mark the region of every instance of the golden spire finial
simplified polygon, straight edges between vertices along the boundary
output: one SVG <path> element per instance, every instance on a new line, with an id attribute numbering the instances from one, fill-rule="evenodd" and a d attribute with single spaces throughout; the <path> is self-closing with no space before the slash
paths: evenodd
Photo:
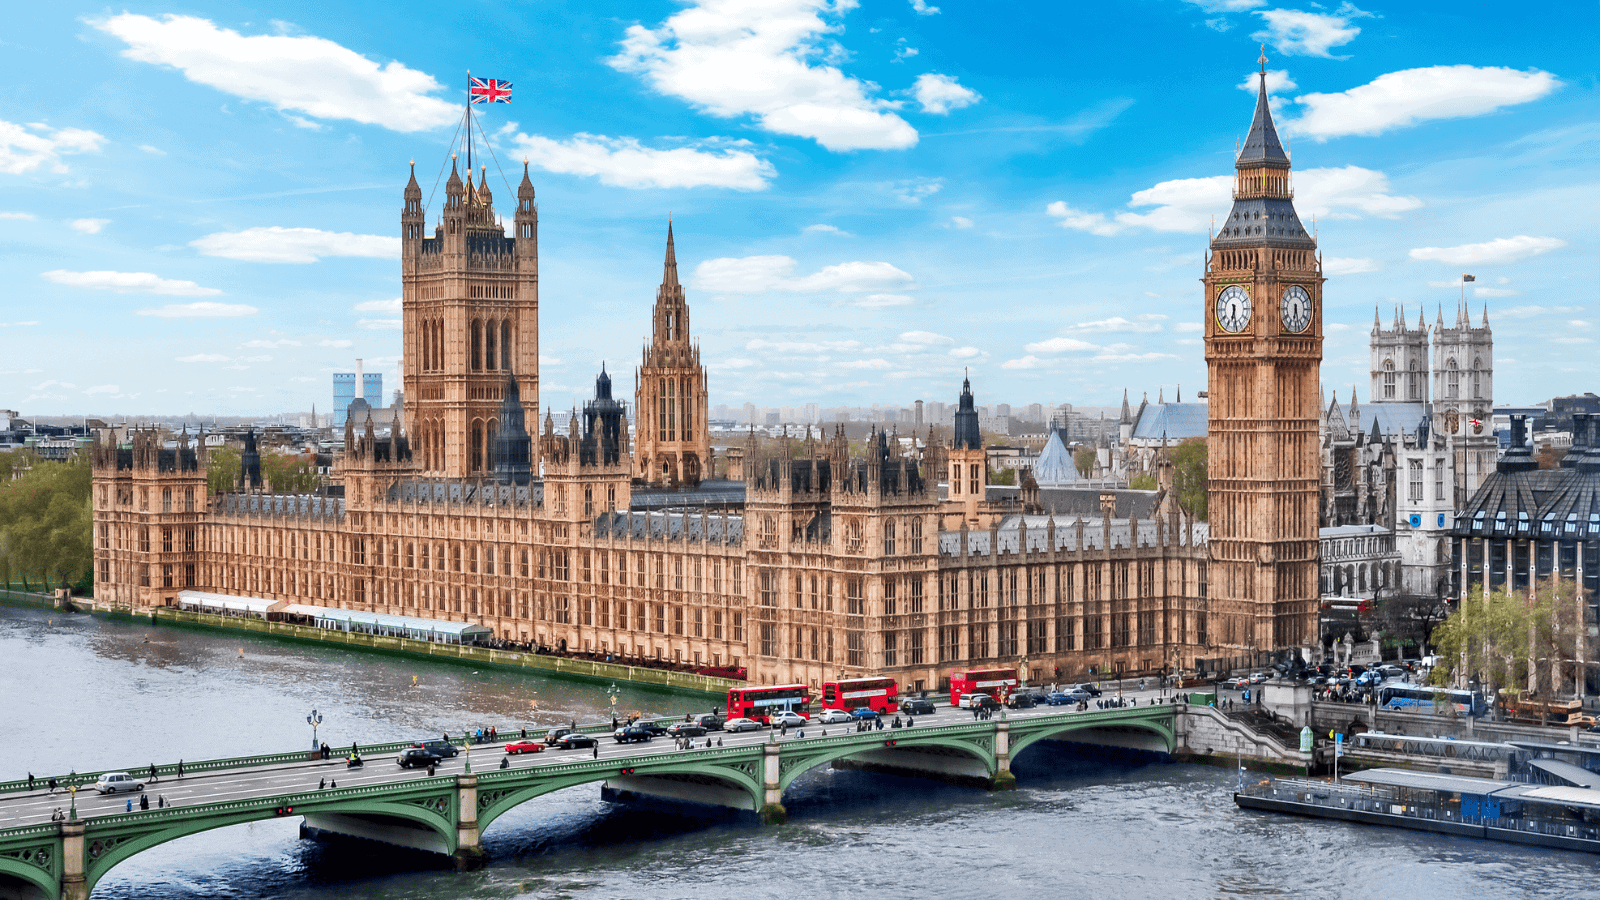
<path id="1" fill-rule="evenodd" d="M 1264 76 L 1266 69 L 1265 69 L 1268 59 L 1265 54 L 1265 47 L 1263 42 L 1261 45 L 1261 55 L 1258 61 L 1261 66 L 1261 72 Z"/>

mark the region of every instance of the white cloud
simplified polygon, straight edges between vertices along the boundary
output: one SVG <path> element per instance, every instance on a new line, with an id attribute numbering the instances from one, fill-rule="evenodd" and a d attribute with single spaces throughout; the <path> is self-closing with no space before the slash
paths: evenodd
<path id="1" fill-rule="evenodd" d="M 832 234 L 840 236 L 851 236 L 850 233 L 830 224 L 813 224 L 802 229 L 802 233 L 823 233 Z"/>
<path id="2" fill-rule="evenodd" d="M 289 339 L 280 339 L 272 340 L 256 339 L 244 342 L 241 346 L 248 348 L 273 349 L 287 347 L 297 347 L 302 346 L 300 341 Z"/>
<path id="3" fill-rule="evenodd" d="M 1382 271 L 1383 263 L 1379 260 L 1371 258 L 1352 258 L 1324 257 L 1323 262 L 1323 272 L 1325 276 L 1332 277 Z"/>
<path id="4" fill-rule="evenodd" d="M 959 216 L 952 216 L 950 224 L 959 229 L 968 229 L 974 227 L 974 221 L 970 218 Z"/>
<path id="5" fill-rule="evenodd" d="M 1001 364 L 1001 369 L 1014 370 L 1022 370 L 1043 368 L 1056 363 L 1055 361 L 1043 360 L 1030 354 L 1018 359 L 1007 360 Z"/>
<path id="6" fill-rule="evenodd" d="M 330 232 L 312 228 L 269 226 L 251 228 L 236 232 L 217 232 L 192 241 L 190 245 L 205 255 L 246 261 L 280 263 L 312 263 L 325 256 L 344 256 L 399 259 L 402 242 L 399 237 Z"/>
<path id="7" fill-rule="evenodd" d="M 913 96 L 924 112 L 941 115 L 945 115 L 954 110 L 966 107 L 976 103 L 982 98 L 977 92 L 960 84 L 955 77 L 931 73 L 924 73 L 918 77 L 912 88 Z"/>
<path id="8" fill-rule="evenodd" d="M 1585 337 L 1558 337 L 1552 339 L 1554 343 L 1565 344 L 1586 344 L 1593 343 L 1593 339 Z"/>
<path id="9" fill-rule="evenodd" d="M 839 362 L 834 365 L 841 369 L 852 369 L 887 370 L 895 368 L 894 364 L 880 358 Z"/>
<path id="10" fill-rule="evenodd" d="M 213 363 L 226 362 L 230 361 L 230 357 L 224 355 L 211 353 L 201 353 L 188 356 L 178 357 L 175 361 L 187 363 Z"/>
<path id="11" fill-rule="evenodd" d="M 1085 333 L 1129 332 L 1136 333 L 1155 333 L 1163 331 L 1163 326 L 1159 323 L 1159 319 L 1165 319 L 1165 316 L 1140 316 L 1140 321 L 1133 321 L 1121 316 L 1114 316 L 1104 319 L 1079 323 L 1072 326 L 1072 330 Z"/>
<path id="12" fill-rule="evenodd" d="M 168 318 L 228 318 L 252 316 L 257 314 L 259 310 L 251 306 L 240 304 L 226 304 L 208 301 L 202 301 L 188 304 L 171 304 L 161 307 L 136 310 L 135 315 Z"/>
<path id="13" fill-rule="evenodd" d="M 21 212 L 0 212 L 0 220 L 33 220 L 36 218 L 33 214 Z"/>
<path id="14" fill-rule="evenodd" d="M 848 293 L 868 293 L 916 288 L 912 275 L 886 262 L 852 261 L 826 267 L 810 275 L 799 277 L 790 276 L 798 262 L 788 256 L 753 256 L 741 258 L 722 258 L 704 261 L 697 266 L 691 282 L 697 289 L 719 294 L 745 294 L 778 291 L 801 293 L 841 292 Z"/>
<path id="15" fill-rule="evenodd" d="M 933 332 L 916 330 L 901 333 L 898 337 L 898 341 L 904 344 L 920 347 L 929 347 L 955 343 L 953 338 Z"/>
<path id="16" fill-rule="evenodd" d="M 1330 57 L 1329 48 L 1345 45 L 1360 33 L 1360 28 L 1350 24 L 1350 19 L 1371 16 L 1346 1 L 1332 15 L 1284 9 L 1264 10 L 1255 12 L 1265 23 L 1265 29 L 1252 35 L 1252 39 L 1272 44 L 1281 54 Z"/>
<path id="17" fill-rule="evenodd" d="M 120 386 L 113 384 L 94 386 L 82 390 L 84 394 L 92 395 L 101 394 L 116 394 L 120 393 Z"/>
<path id="18" fill-rule="evenodd" d="M 651 148 L 630 137 L 615 138 L 581 133 L 565 141 L 518 133 L 511 140 L 534 165 L 551 172 L 597 178 L 604 184 L 628 188 L 673 188 L 718 187 L 746 191 L 764 190 L 777 173 L 772 164 L 744 148 L 747 142 L 706 141 L 697 147 Z"/>
<path id="19" fill-rule="evenodd" d="M 856 298 L 851 298 L 845 301 L 845 305 L 871 309 L 876 309 L 911 305 L 915 304 L 915 298 L 908 295 L 885 293 L 875 293 Z"/>
<path id="20" fill-rule="evenodd" d="M 939 192 L 942 188 L 942 179 L 932 178 L 915 178 L 894 182 L 883 183 L 878 186 L 892 193 L 902 202 L 910 204 L 919 204 L 921 200 Z"/>
<path id="21" fill-rule="evenodd" d="M 403 326 L 403 319 L 360 319 L 357 323 L 357 327 L 368 330 L 400 330 Z"/>
<path id="22" fill-rule="evenodd" d="M 1045 353 L 1052 354 L 1057 353 L 1087 351 L 1100 349 L 1097 345 L 1069 337 L 1054 337 L 1042 341 L 1026 344 L 1024 350 L 1030 353 Z"/>
<path id="23" fill-rule="evenodd" d="M 1180 322 L 1175 324 L 1174 331 L 1182 333 L 1195 333 L 1203 331 L 1204 325 L 1198 322 Z"/>
<path id="24" fill-rule="evenodd" d="M 163 156 L 167 155 L 166 151 L 160 149 L 151 145 L 145 144 L 147 145 L 140 145 L 139 149 L 152 155 Z"/>
<path id="25" fill-rule="evenodd" d="M 353 309 L 359 312 L 384 312 L 399 313 L 402 309 L 402 298 L 396 298 L 389 300 L 366 301 L 355 305 Z"/>
<path id="26" fill-rule="evenodd" d="M 221 290 L 201 286 L 192 281 L 167 279 L 161 278 L 152 273 L 104 271 L 75 272 L 64 270 L 53 270 L 41 273 L 41 277 L 58 284 L 70 286 L 112 290 L 123 293 L 131 292 L 161 294 L 177 296 L 206 296 L 222 294 Z"/>
<path id="27" fill-rule="evenodd" d="M 1582 307 L 1576 306 L 1560 306 L 1548 307 L 1540 305 L 1526 305 L 1497 311 L 1496 315 L 1500 317 L 1513 318 L 1531 318 L 1548 314 L 1568 314 L 1582 311 Z"/>
<path id="28" fill-rule="evenodd" d="M 1473 292 L 1475 297 L 1492 298 L 1500 298 L 1520 295 L 1519 291 L 1507 289 L 1484 287 L 1476 287 Z"/>
<path id="29" fill-rule="evenodd" d="M 813 139 L 828 150 L 897 149 L 913 146 L 919 138 L 915 129 L 889 109 L 889 103 L 872 97 L 877 85 L 851 78 L 827 62 L 844 54 L 826 36 L 841 29 L 835 22 L 855 4 L 849 0 L 776 0 L 761 4 L 732 0 L 702 0 L 670 17 L 654 30 L 636 24 L 628 28 L 619 53 L 607 61 L 618 70 L 640 74 L 660 93 L 678 97 L 715 116 L 726 118 L 750 115 L 768 132 Z"/>
<path id="30" fill-rule="evenodd" d="M 20 125 L 0 120 L 0 174 L 22 174 L 45 166 L 55 173 L 65 173 L 69 169 L 59 158 L 64 154 L 98 152 L 105 138 L 94 132 L 76 128 L 54 129 L 38 123 Z"/>
<path id="31" fill-rule="evenodd" d="M 986 356 L 985 352 L 978 348 L 970 346 L 965 346 L 950 349 L 948 353 L 949 356 L 959 359 L 970 359 L 975 357 Z"/>
<path id="32" fill-rule="evenodd" d="M 1391 129 L 1411 126 L 1423 121 L 1482 115 L 1502 107 L 1533 101 L 1550 93 L 1561 84 L 1552 74 L 1538 70 L 1521 71 L 1508 68 L 1455 65 L 1410 69 L 1383 74 L 1369 83 L 1338 93 L 1309 93 L 1295 99 L 1301 110 L 1299 117 L 1282 122 L 1281 128 L 1288 134 L 1308 136 L 1319 141 L 1346 135 L 1375 135 Z"/>
<path id="33" fill-rule="evenodd" d="M 909 46 L 907 38 L 899 38 L 896 43 L 895 54 L 893 60 L 895 62 L 902 62 L 907 59 L 917 56 L 920 52 L 919 48 Z"/>
<path id="34" fill-rule="evenodd" d="M 1104 362 L 1143 362 L 1170 359 L 1178 359 L 1176 355 L 1157 352 L 1146 352 L 1142 353 L 1134 352 L 1125 345 L 1118 345 L 1106 348 L 1106 351 L 1092 358 L 1093 361 Z"/>
<path id="35" fill-rule="evenodd" d="M 1135 226 L 1158 231 L 1205 233 L 1214 218 L 1225 214 L 1230 207 L 1233 177 L 1224 175 L 1202 178 L 1168 180 L 1131 195 L 1130 207 L 1156 207 L 1145 213 L 1120 212 L 1109 218 L 1106 214 L 1076 209 L 1059 200 L 1047 206 L 1047 213 L 1060 219 L 1062 227 L 1110 236 Z M 1307 169 L 1296 175 L 1296 208 L 1303 220 L 1311 217 L 1355 219 L 1365 215 L 1390 218 L 1423 205 L 1418 198 L 1393 194 L 1385 173 L 1350 165 L 1338 168 Z"/>
<path id="36" fill-rule="evenodd" d="M 111 220 L 107 219 L 87 218 L 73 220 L 67 224 L 74 230 L 84 234 L 98 234 Z"/>
<path id="37" fill-rule="evenodd" d="M 1442 262 L 1453 265 L 1492 265 L 1505 264 L 1565 247 L 1568 242 L 1556 238 L 1520 235 L 1508 238 L 1499 238 L 1491 241 L 1445 248 L 1435 247 L 1414 248 L 1408 252 L 1411 259 Z"/>
<path id="38" fill-rule="evenodd" d="M 1299 87 L 1288 74 L 1287 70 L 1267 70 L 1266 75 L 1266 81 L 1268 92 L 1274 95 L 1293 90 Z M 1252 94 L 1258 91 L 1260 83 L 1260 72 L 1251 72 L 1237 87 Z"/>
<path id="39" fill-rule="evenodd" d="M 1199 7 L 1206 12 L 1237 12 L 1250 10 L 1266 5 L 1267 0 L 1183 0 Z"/>
<path id="40" fill-rule="evenodd" d="M 312 36 L 263 35 L 245 36 L 198 17 L 171 15 L 158 19 L 126 13 L 92 23 L 130 45 L 123 55 L 134 60 L 177 68 L 190 80 L 245 99 L 264 102 L 281 111 L 295 111 L 320 119 L 346 119 L 408 133 L 451 124 L 462 115 L 458 105 L 430 95 L 443 89 L 432 76 L 394 61 L 381 65 L 332 41 Z"/>
<path id="41" fill-rule="evenodd" d="M 318 346 L 324 347 L 341 349 L 353 346 L 353 341 L 346 339 L 324 339 L 320 341 Z"/>
<path id="42" fill-rule="evenodd" d="M 927 4 L 926 0 L 909 0 L 914 11 L 919 15 L 926 16 L 940 14 L 940 8 L 936 6 L 931 6 Z"/>

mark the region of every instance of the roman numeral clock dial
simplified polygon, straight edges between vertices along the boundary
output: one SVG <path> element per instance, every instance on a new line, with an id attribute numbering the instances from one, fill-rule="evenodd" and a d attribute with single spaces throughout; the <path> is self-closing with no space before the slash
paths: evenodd
<path id="1" fill-rule="evenodd" d="M 1292 333 L 1300 333 L 1306 330 L 1311 321 L 1312 302 L 1308 292 L 1300 285 L 1293 285 L 1285 290 L 1281 302 L 1281 320 L 1286 330 Z"/>
<path id="2" fill-rule="evenodd" d="M 1218 295 L 1215 307 L 1215 317 L 1218 324 L 1224 331 L 1231 333 L 1239 333 L 1247 327 L 1251 319 L 1251 300 L 1248 293 L 1239 285 L 1230 285 Z"/>

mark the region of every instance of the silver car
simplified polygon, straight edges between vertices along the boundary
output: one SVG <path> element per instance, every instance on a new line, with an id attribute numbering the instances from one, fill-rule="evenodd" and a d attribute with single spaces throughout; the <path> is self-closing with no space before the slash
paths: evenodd
<path id="1" fill-rule="evenodd" d="M 100 794 L 115 793 L 122 791 L 141 792 L 144 788 L 144 783 L 135 779 L 123 772 L 107 772 L 98 777 L 94 787 Z"/>

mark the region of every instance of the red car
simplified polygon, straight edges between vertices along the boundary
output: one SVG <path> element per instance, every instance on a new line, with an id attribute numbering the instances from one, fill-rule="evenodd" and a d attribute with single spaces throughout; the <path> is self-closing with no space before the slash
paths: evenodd
<path id="1" fill-rule="evenodd" d="M 524 753 L 535 753 L 542 752 L 545 748 L 543 744 L 539 742 L 530 740 L 519 740 L 521 741 L 512 742 L 505 744 L 505 752 L 512 755 Z"/>

